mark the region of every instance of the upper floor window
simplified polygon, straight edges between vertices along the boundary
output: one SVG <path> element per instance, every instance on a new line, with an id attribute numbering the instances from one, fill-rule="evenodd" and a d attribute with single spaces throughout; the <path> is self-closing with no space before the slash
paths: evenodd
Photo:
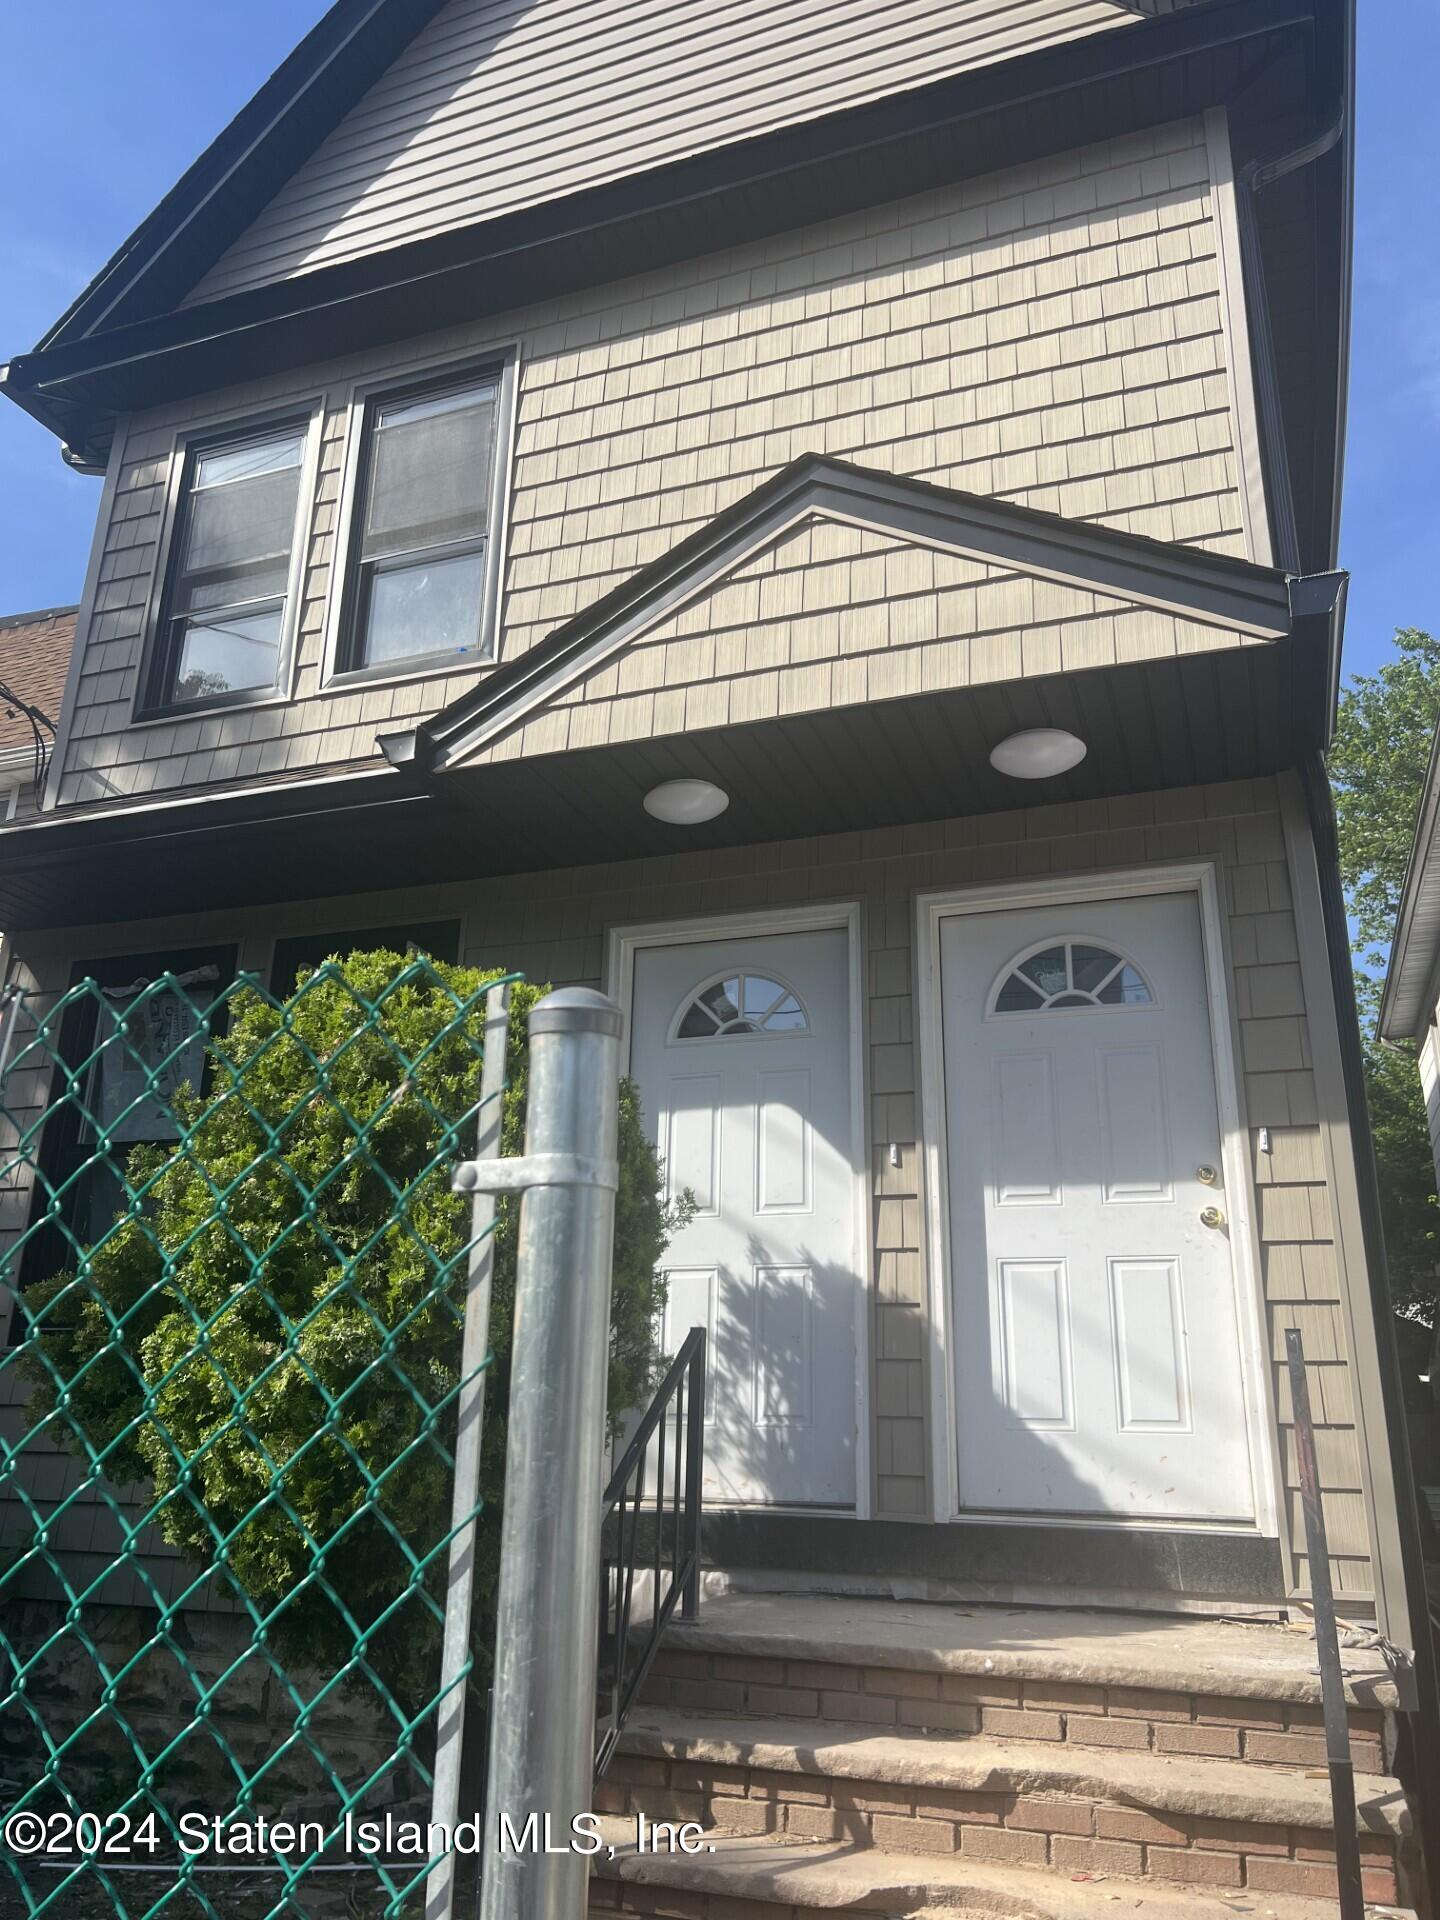
<path id="1" fill-rule="evenodd" d="M 496 446 L 501 376 L 496 372 L 371 398 L 363 412 L 356 498 L 353 510 L 346 618 L 338 664 L 341 670 L 386 669 L 455 655 L 489 653 L 492 645 L 488 614 L 498 495 Z"/>
<path id="2" fill-rule="evenodd" d="M 154 644 L 144 706 L 154 711 L 248 699 L 278 686 L 307 437 L 304 423 L 190 445 L 183 462 L 179 505 L 172 536 L 169 575 Z"/>

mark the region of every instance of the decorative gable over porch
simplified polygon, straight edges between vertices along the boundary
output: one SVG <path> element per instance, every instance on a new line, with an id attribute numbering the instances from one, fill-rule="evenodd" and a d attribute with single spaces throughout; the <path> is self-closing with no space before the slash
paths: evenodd
<path id="1" fill-rule="evenodd" d="M 1119 748 L 1121 765 L 1143 764 L 1159 713 L 1185 714 L 1186 741 L 1153 742 L 1167 764 L 1202 761 L 1191 778 L 1224 777 L 1211 763 L 1243 753 L 1255 715 L 1293 709 L 1295 584 L 1275 571 L 833 461 L 803 458 L 426 724 L 381 741 L 392 763 L 451 777 L 489 767 L 643 743 L 677 752 L 728 731 L 803 722 L 847 732 L 887 707 L 898 739 L 958 728 L 951 756 L 968 783 L 988 775 L 988 748 L 1013 724 L 1068 725 L 1094 748 Z M 1303 671 L 1313 715 L 1324 712 L 1329 664 L 1310 648 Z"/>

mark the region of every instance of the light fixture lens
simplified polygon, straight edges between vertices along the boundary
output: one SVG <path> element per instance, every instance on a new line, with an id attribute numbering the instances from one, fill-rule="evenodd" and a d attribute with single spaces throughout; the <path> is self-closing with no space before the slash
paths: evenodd
<path id="1" fill-rule="evenodd" d="M 724 812 L 730 804 L 729 795 L 714 783 L 697 779 L 679 779 L 662 783 L 648 792 L 643 801 L 645 810 L 655 818 L 670 824 L 693 826 L 712 820 Z"/>
<path id="2" fill-rule="evenodd" d="M 1017 732 L 996 745 L 990 754 L 990 762 L 997 771 L 1018 779 L 1043 779 L 1061 774 L 1077 766 L 1086 757 L 1087 745 L 1073 734 L 1059 729 L 1041 728 Z"/>

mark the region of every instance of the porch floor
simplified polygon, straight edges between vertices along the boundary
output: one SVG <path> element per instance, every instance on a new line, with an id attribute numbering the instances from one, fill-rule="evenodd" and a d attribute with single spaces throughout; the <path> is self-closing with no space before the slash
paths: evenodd
<path id="1" fill-rule="evenodd" d="M 1291 1624 L 1130 1612 L 1007 1606 L 969 1606 L 784 1592 L 715 1591 L 708 1581 L 697 1625 L 673 1621 L 665 1645 L 674 1650 L 769 1658 L 820 1659 L 897 1668 L 1187 1693 L 1240 1695 L 1251 1699 L 1319 1703 L 1320 1690 L 1313 1633 L 1304 1619 Z M 1374 1647 L 1341 1648 L 1351 1705 L 1394 1710 L 1400 1701 L 1383 1652 Z"/>

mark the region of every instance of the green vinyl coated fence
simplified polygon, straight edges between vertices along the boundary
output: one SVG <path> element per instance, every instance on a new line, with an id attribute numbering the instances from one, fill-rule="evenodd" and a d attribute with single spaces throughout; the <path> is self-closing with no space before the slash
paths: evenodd
<path id="1" fill-rule="evenodd" d="M 108 986 L 84 979 L 61 997 L 7 996 L 0 1077 L 0 1288 L 10 1333 L 0 1364 L 0 1795 L 6 1813 L 0 1915 L 111 1916 L 409 1915 L 420 1910 L 439 1687 L 440 1630 L 452 1515 L 453 1442 L 472 1209 L 450 1186 L 451 1165 L 475 1151 L 488 977 L 393 953 L 319 968 L 286 1001 L 206 967 Z"/>

